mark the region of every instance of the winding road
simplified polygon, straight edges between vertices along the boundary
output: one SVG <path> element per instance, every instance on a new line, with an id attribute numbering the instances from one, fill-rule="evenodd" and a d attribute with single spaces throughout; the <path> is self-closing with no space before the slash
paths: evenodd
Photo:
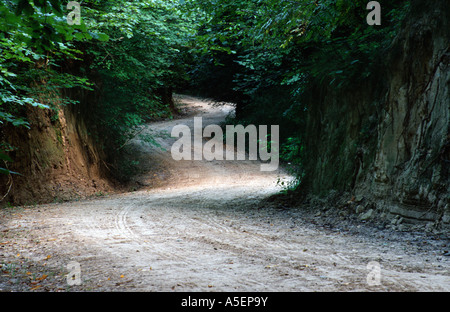
<path id="1" fill-rule="evenodd" d="M 222 123 L 233 108 L 227 105 L 211 105 L 208 101 L 181 95 L 178 100 L 188 113 L 183 118 L 149 124 L 143 133 L 154 134 L 162 148 L 153 146 L 137 138 L 129 143 L 128 147 L 139 159 L 143 169 L 137 180 L 144 187 L 137 191 L 66 203 L 4 209 L 0 211 L 0 291 L 269 291 L 450 291 L 450 258 L 441 251 L 448 247 L 449 240 L 432 240 L 419 234 L 386 232 L 361 224 L 368 229 L 359 232 L 328 229 L 313 221 L 314 217 L 301 209 L 280 209 L 260 204 L 262 200 L 280 190 L 278 180 L 287 182 L 292 178 L 281 170 L 274 172 L 261 172 L 258 161 L 173 161 L 169 149 L 175 139 L 170 137 L 171 129 L 178 124 L 193 125 L 193 116 L 202 116 L 204 125 Z M 77 283 L 69 285 L 66 276 L 71 270 L 66 266 L 73 261 L 79 264 Z"/>

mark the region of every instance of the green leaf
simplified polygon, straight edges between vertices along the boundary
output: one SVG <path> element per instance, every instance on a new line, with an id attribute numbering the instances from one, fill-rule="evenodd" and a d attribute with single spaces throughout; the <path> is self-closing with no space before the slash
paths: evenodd
<path id="1" fill-rule="evenodd" d="M 1 153 L 0 154 L 0 160 L 8 161 L 9 162 L 13 162 L 13 161 L 8 155 Z"/>
<path id="2" fill-rule="evenodd" d="M 16 12 L 16 15 L 20 15 L 23 11 L 26 15 L 30 15 L 34 13 L 34 9 L 33 8 L 30 4 L 28 0 L 19 0 Z"/>
<path id="3" fill-rule="evenodd" d="M 21 175 L 22 174 L 13 171 L 7 170 L 9 169 L 1 168 L 0 166 L 0 174 L 10 175 L 9 174 Z"/>
<path id="4" fill-rule="evenodd" d="M 94 39 L 98 40 L 102 42 L 105 42 L 109 40 L 109 36 L 107 34 L 103 33 L 97 33 L 89 32 L 89 33 L 92 37 Z"/>

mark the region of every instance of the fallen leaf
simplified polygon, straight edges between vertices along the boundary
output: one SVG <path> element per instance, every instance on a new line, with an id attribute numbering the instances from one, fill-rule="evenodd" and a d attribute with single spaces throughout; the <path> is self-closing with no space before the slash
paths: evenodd
<path id="1" fill-rule="evenodd" d="M 124 277 L 123 273 L 121 276 L 120 274 L 120 278 L 124 278 Z"/>
<path id="2" fill-rule="evenodd" d="M 47 278 L 49 276 L 45 274 L 44 274 L 39 278 L 35 280 L 41 281 Z"/>
<path id="3" fill-rule="evenodd" d="M 41 287 L 41 285 L 37 285 L 39 286 L 36 286 L 30 289 L 31 290 L 35 290 Z"/>

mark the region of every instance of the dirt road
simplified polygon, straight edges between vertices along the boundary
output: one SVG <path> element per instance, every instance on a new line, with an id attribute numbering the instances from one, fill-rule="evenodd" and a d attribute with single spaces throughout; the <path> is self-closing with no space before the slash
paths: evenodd
<path id="1" fill-rule="evenodd" d="M 175 139 L 169 137 L 172 127 L 177 124 L 192 125 L 194 115 L 203 117 L 204 125 L 221 122 L 233 108 L 225 105 L 215 106 L 194 98 L 182 97 L 182 104 L 189 113 L 183 118 L 149 125 L 145 132 L 157 134 L 163 151 L 137 139 L 128 147 L 140 161 L 143 173 L 136 179 L 143 187 L 140 191 L 105 196 L 83 201 L 27 207 L 6 208 L 0 211 L 0 291 L 286 291 L 290 292 L 311 291 L 450 291 L 450 257 L 446 256 L 449 248 L 449 239 L 418 233 L 395 232 L 362 224 L 338 222 L 332 227 L 326 227 L 319 217 L 303 209 L 280 209 L 261 204 L 261 200 L 279 191 L 278 179 L 289 181 L 290 177 L 282 172 L 261 173 L 259 163 L 251 161 L 173 161 L 170 155 L 170 147 Z M 80 264 L 75 279 L 79 285 L 69 285 L 66 275 L 74 269 L 66 267 L 71 261 Z"/>

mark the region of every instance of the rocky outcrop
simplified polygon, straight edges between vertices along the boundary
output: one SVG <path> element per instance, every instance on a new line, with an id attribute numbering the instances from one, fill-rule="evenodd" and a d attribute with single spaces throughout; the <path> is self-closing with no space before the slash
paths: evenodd
<path id="1" fill-rule="evenodd" d="M 435 1 L 431 4 L 421 0 L 412 1 L 411 13 L 386 55 L 385 68 L 378 74 L 367 81 L 361 82 L 355 89 L 337 92 L 329 89 L 317 90 L 315 101 L 307 122 L 306 133 L 312 134 L 307 138 L 305 168 L 308 174 L 305 185 L 316 194 L 325 194 L 331 190 L 346 191 L 355 198 L 364 198 L 372 203 L 359 212 L 364 220 L 385 216 L 392 219 L 401 219 L 406 223 L 425 222 L 441 229 L 450 228 L 450 67 L 450 3 L 446 0 Z"/>
<path id="2" fill-rule="evenodd" d="M 367 179 L 369 187 L 376 198 L 386 204 L 390 213 L 399 215 L 410 220 L 439 221 L 448 226 L 450 222 L 450 171 L 450 91 L 450 6 L 448 1 L 437 1 L 424 11 L 422 1 L 414 2 L 410 20 L 396 39 L 389 60 L 389 86 L 381 113 L 378 128 L 378 142 L 372 171 Z"/>

